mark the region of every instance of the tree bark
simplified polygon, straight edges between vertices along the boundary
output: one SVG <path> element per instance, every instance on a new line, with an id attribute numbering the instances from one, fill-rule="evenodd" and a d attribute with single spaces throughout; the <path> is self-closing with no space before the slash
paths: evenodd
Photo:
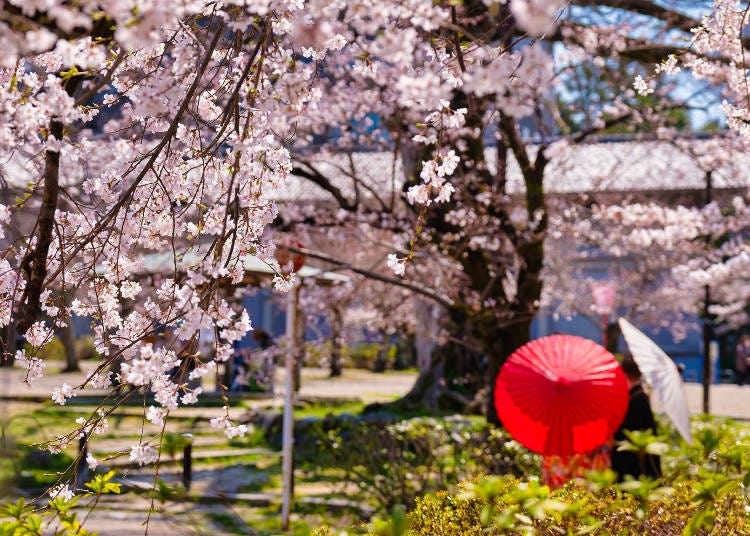
<path id="1" fill-rule="evenodd" d="M 454 339 L 444 344 L 436 346 L 432 350 L 428 364 L 422 368 L 410 392 L 400 399 L 386 404 L 374 404 L 365 408 L 365 411 L 423 411 L 427 413 L 444 412 L 481 414 L 484 410 L 482 394 L 485 383 L 486 359 L 482 352 L 466 344 L 463 340 L 469 340 L 468 333 L 469 325 L 459 317 L 457 322 L 449 328 L 454 335 Z"/>
<path id="2" fill-rule="evenodd" d="M 413 299 L 415 312 L 417 323 L 415 333 L 415 343 L 417 355 L 417 365 L 420 371 L 429 369 L 431 362 L 431 356 L 432 352 L 435 347 L 435 341 L 440 329 L 441 318 L 445 316 L 443 308 L 416 295 Z"/>
<path id="3" fill-rule="evenodd" d="M 495 388 L 497 377 L 503 364 L 514 351 L 525 344 L 530 340 L 531 327 L 532 319 L 528 318 L 520 321 L 505 328 L 498 330 L 497 335 L 497 344 L 499 348 L 499 353 L 489 354 L 486 380 L 488 389 L 487 390 L 488 394 L 485 409 L 485 414 L 487 421 L 495 424 L 500 425 L 501 423 L 497 414 L 495 403 Z"/>
<path id="4" fill-rule="evenodd" d="M 25 333 L 37 319 L 41 310 L 40 296 L 43 290 L 47 273 L 47 258 L 52 239 L 52 233 L 58 201 L 60 160 L 60 153 L 58 149 L 51 148 L 45 152 L 44 191 L 37 221 L 36 245 L 27 252 L 21 263 L 26 276 L 26 285 L 23 292 L 19 309 L 17 329 L 19 333 Z M 49 134 L 59 141 L 63 139 L 63 123 L 56 119 L 52 119 L 49 126 Z"/>
<path id="5" fill-rule="evenodd" d="M 338 308 L 334 308 L 331 324 L 331 342 L 330 365 L 330 378 L 338 377 L 342 375 L 341 335 L 342 325 L 342 316 L 341 312 Z"/>
<path id="6" fill-rule="evenodd" d="M 75 372 L 80 370 L 78 355 L 76 350 L 75 341 L 75 331 L 72 316 L 68 316 L 66 324 L 60 331 L 60 338 L 65 350 L 66 361 L 66 365 L 62 372 Z M 64 291 L 63 301 L 67 309 L 72 301 L 72 292 Z"/>
<path id="7" fill-rule="evenodd" d="M 8 325 L 3 328 L 2 343 L 2 352 L 0 355 L 0 367 L 13 367 L 15 360 L 15 353 L 17 349 L 17 334 L 15 322 L 11 321 Z"/>

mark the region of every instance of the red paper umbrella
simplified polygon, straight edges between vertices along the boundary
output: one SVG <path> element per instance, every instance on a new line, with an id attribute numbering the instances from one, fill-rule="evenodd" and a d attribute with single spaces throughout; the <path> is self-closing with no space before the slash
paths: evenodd
<path id="1" fill-rule="evenodd" d="M 495 395 L 495 404 L 501 421 L 511 435 L 529 449 L 542 454 L 567 455 L 589 451 L 605 443 L 620 425 L 627 410 L 629 396 L 626 378 L 614 356 L 599 345 L 587 339 L 568 335 L 554 335 L 532 341 L 515 351 L 503 366 L 497 379 Z"/>

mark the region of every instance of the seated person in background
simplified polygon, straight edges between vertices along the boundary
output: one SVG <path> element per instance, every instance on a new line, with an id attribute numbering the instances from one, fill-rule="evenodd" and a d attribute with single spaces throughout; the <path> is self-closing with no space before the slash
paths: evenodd
<path id="1" fill-rule="evenodd" d="M 644 391 L 641 382 L 641 373 L 636 363 L 630 355 L 626 355 L 622 361 L 621 366 L 627 378 L 630 396 L 627 413 L 622 423 L 614 435 L 615 442 L 626 440 L 624 430 L 652 430 L 656 435 L 656 425 L 650 404 L 648 396 Z M 618 481 L 623 481 L 626 474 L 638 478 L 641 474 L 656 478 L 661 476 L 660 456 L 646 453 L 641 454 L 633 451 L 619 451 L 616 446 L 611 455 L 612 469 L 618 474 Z"/>

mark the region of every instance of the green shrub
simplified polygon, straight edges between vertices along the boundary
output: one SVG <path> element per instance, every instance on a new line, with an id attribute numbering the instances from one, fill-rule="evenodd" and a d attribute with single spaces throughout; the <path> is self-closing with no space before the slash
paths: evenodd
<path id="1" fill-rule="evenodd" d="M 693 422 L 693 445 L 686 444 L 670 426 L 663 426 L 659 438 L 639 437 L 636 442 L 667 449 L 662 458 L 664 473 L 663 480 L 642 479 L 616 483 L 613 471 L 589 475 L 589 480 L 569 483 L 559 490 L 551 491 L 534 477 L 523 476 L 524 470 L 501 476 L 483 476 L 452 486 L 449 477 L 440 482 L 448 490 L 431 491 L 435 486 L 425 484 L 425 475 L 436 474 L 435 460 L 426 459 L 419 446 L 400 447 L 419 455 L 419 462 L 402 452 L 402 458 L 412 478 L 413 503 L 405 525 L 393 516 L 374 520 L 368 528 L 370 536 L 417 536 L 438 534 L 445 536 L 500 534 L 571 535 L 588 534 L 626 536 L 635 534 L 665 536 L 750 535 L 750 426 L 727 419 L 704 417 Z M 446 419 L 430 426 L 439 450 L 450 451 L 450 443 L 440 425 L 461 437 L 471 437 L 454 452 L 472 453 L 476 461 L 452 473 L 442 465 L 447 475 L 471 474 L 483 466 L 491 467 L 494 474 L 512 473 L 501 459 L 492 461 L 500 447 L 488 436 L 482 443 L 488 451 L 474 450 L 466 445 L 482 446 L 472 438 L 482 436 L 476 430 L 495 431 L 483 424 L 471 425 L 468 431 L 454 420 Z M 401 468 L 383 463 L 379 473 L 374 461 L 358 467 L 363 475 L 365 466 L 375 477 L 364 476 L 364 481 L 373 488 L 401 473 Z M 349 450 L 348 463 L 363 459 L 362 452 L 378 445 L 364 442 L 361 436 L 341 437 L 334 447 Z M 531 475 L 536 472 L 538 459 L 520 447 L 509 458 Z M 362 490 L 362 496 L 375 497 L 375 490 Z M 410 428 L 420 428 L 429 419 L 410 424 Z M 323 527 L 317 534 L 323 536 L 334 534 Z M 386 438 L 385 451 L 393 450 Z M 419 496 L 418 489 L 428 490 L 427 494 Z"/>
<path id="2" fill-rule="evenodd" d="M 380 347 L 380 343 L 360 343 L 348 347 L 344 347 L 342 352 L 345 357 L 345 361 L 349 363 L 354 368 L 359 368 L 371 370 L 375 369 Z"/>
<path id="3" fill-rule="evenodd" d="M 62 495 L 52 498 L 42 507 L 38 502 L 21 498 L 16 501 L 0 505 L 0 534 L 4 536 L 39 536 L 52 533 L 50 529 L 57 535 L 96 536 L 82 526 L 82 522 L 77 517 L 78 510 L 84 510 L 84 506 L 78 504 L 80 498 L 93 500 L 95 504 L 101 495 L 121 493 L 121 484 L 112 481 L 115 475 L 115 470 L 107 473 L 95 475 L 90 481 L 85 483 L 85 492 L 77 491 L 78 495 L 68 500 Z M 71 482 L 63 482 L 59 485 L 69 485 Z M 89 515 L 84 512 L 83 522 Z"/>
<path id="4" fill-rule="evenodd" d="M 379 343 L 358 343 L 351 346 L 343 345 L 341 349 L 341 359 L 344 366 L 375 371 L 382 371 L 388 363 L 395 359 L 396 346 L 388 346 L 383 349 Z M 330 362 L 332 347 L 331 341 L 324 341 L 320 342 L 307 344 L 305 350 L 305 366 L 326 368 L 330 367 Z"/>
<path id="5" fill-rule="evenodd" d="M 525 475 L 538 473 L 539 458 L 522 447 L 505 433 L 482 420 L 459 416 L 441 419 L 431 418 L 416 418 L 390 424 L 384 416 L 371 420 L 354 419 L 324 419 L 308 430 L 305 438 L 298 437 L 296 456 L 311 473 L 333 470 L 343 474 L 341 481 L 357 485 L 359 498 L 379 508 L 389 510 L 398 503 L 412 507 L 416 497 L 427 492 L 444 489 L 472 476 L 484 473 Z"/>
<path id="6" fill-rule="evenodd" d="M 330 366 L 331 342 L 327 340 L 322 342 L 308 343 L 305 346 L 305 358 L 304 365 L 310 367 L 315 367 L 326 368 Z"/>
<path id="7" fill-rule="evenodd" d="M 45 450 L 39 450 L 25 446 L 21 446 L 14 450 L 3 451 L 3 462 L 0 466 L 4 469 L 0 474 L 0 497 L 6 496 L 12 487 L 37 490 L 48 487 L 57 482 L 61 475 L 71 470 L 74 462 L 72 457 L 64 453 L 58 453 L 52 454 Z"/>
<path id="8" fill-rule="evenodd" d="M 99 360 L 102 356 L 97 350 L 95 345 L 93 336 L 89 335 L 84 335 L 76 339 L 75 344 L 76 352 L 80 360 Z"/>
<path id="9" fill-rule="evenodd" d="M 46 362 L 51 361 L 65 361 L 66 355 L 64 346 L 61 340 L 56 336 L 54 336 L 49 343 L 37 351 L 36 355 Z M 23 346 L 27 354 L 31 355 L 33 352 L 32 346 L 26 342 Z"/>
<path id="10" fill-rule="evenodd" d="M 580 534 L 630 535 L 637 534 L 669 536 L 683 534 L 694 515 L 700 508 L 696 505 L 694 492 L 698 482 L 683 482 L 672 488 L 662 488 L 643 501 L 627 490 L 634 482 L 607 486 L 596 491 L 571 483 L 554 492 L 534 481 L 521 481 L 511 477 L 488 477 L 464 484 L 458 493 L 439 492 L 419 498 L 409 516 L 410 526 L 408 535 L 439 534 L 446 536 L 465 536 L 495 534 L 527 534 L 532 532 L 539 535 Z M 691 534 L 717 535 L 734 534 L 750 534 L 750 516 L 746 515 L 747 499 L 741 491 L 737 490 L 725 495 L 714 503 L 714 526 L 698 527 Z"/>

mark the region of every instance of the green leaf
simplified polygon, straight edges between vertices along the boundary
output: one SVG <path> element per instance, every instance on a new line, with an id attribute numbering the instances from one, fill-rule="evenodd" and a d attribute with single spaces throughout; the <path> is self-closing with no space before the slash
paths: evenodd
<path id="1" fill-rule="evenodd" d="M 42 517 L 36 514 L 32 514 L 25 518 L 22 526 L 23 534 L 34 535 L 42 536 Z"/>
<path id="2" fill-rule="evenodd" d="M 516 505 L 503 509 L 495 518 L 495 524 L 498 528 L 503 529 L 507 529 L 511 528 L 515 526 L 515 514 L 517 510 L 517 506 Z"/>
<path id="3" fill-rule="evenodd" d="M 697 509 L 682 532 L 683 536 L 694 536 L 704 527 L 709 528 L 713 527 L 716 514 L 713 504 L 708 504 L 698 509 Z"/>
<path id="4" fill-rule="evenodd" d="M 7 517 L 19 520 L 26 514 L 33 511 L 34 507 L 30 505 L 26 505 L 24 498 L 20 498 L 16 503 L 10 503 L 0 506 L 0 516 Z"/>
<path id="5" fill-rule="evenodd" d="M 597 492 L 608 487 L 617 481 L 617 473 L 610 469 L 607 469 L 603 471 L 594 471 L 587 473 L 588 487 L 593 492 Z"/>
<path id="6" fill-rule="evenodd" d="M 111 482 L 111 479 L 115 476 L 116 472 L 114 470 L 102 475 L 97 475 L 90 481 L 84 485 L 95 494 L 119 494 L 121 491 L 121 484 Z"/>
<path id="7" fill-rule="evenodd" d="M 516 519 L 525 525 L 531 525 L 533 524 L 533 520 L 528 516 L 524 514 L 517 512 L 515 515 Z"/>
<path id="8" fill-rule="evenodd" d="M 694 438 L 703 448 L 703 456 L 706 458 L 717 448 L 721 441 L 723 434 L 717 433 L 713 428 L 707 427 L 699 430 L 694 434 Z"/>
<path id="9" fill-rule="evenodd" d="M 740 484 L 740 479 L 732 477 L 727 477 L 720 475 L 712 475 L 705 477 L 703 481 L 696 482 L 693 486 L 694 493 L 693 500 L 700 504 L 701 503 L 712 502 L 730 493 L 738 488 Z"/>
<path id="10" fill-rule="evenodd" d="M 668 444 L 660 441 L 655 441 L 646 446 L 646 452 L 649 454 L 656 455 L 660 456 L 666 454 L 670 448 Z"/>
<path id="11" fill-rule="evenodd" d="M 491 504 L 486 504 L 482 509 L 480 513 L 480 522 L 483 527 L 489 526 L 490 522 L 494 516 L 496 508 Z"/>
<path id="12" fill-rule="evenodd" d="M 578 536 L 583 536 L 588 534 L 595 533 L 601 527 L 606 523 L 602 520 L 599 521 L 595 521 L 583 527 L 575 533 Z"/>

